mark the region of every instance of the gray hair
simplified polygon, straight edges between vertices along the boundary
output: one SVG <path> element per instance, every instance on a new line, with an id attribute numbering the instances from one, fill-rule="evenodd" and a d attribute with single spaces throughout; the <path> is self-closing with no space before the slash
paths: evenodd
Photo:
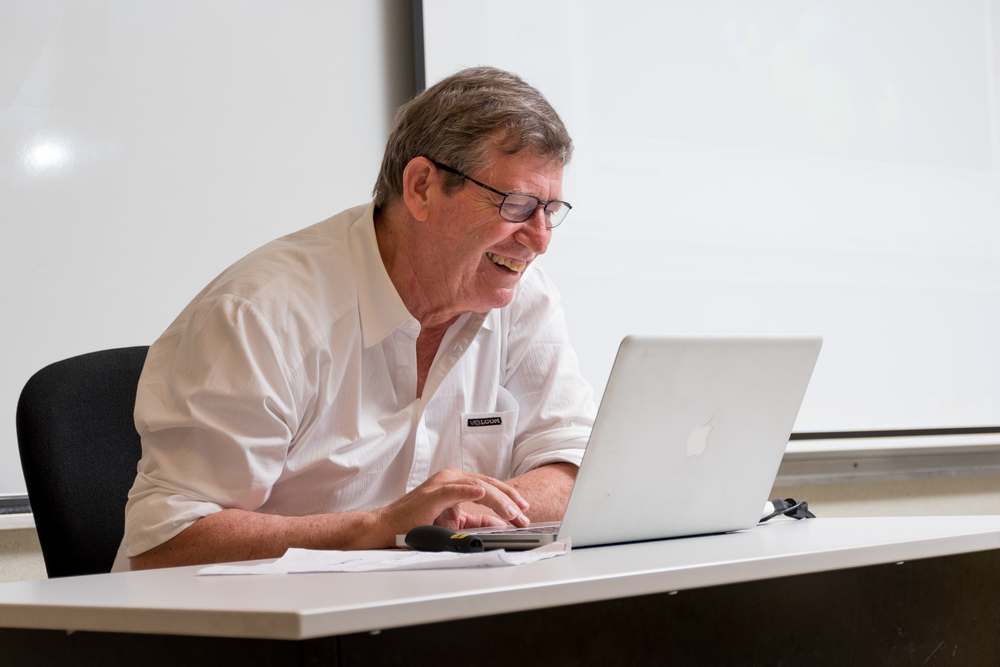
<path id="1" fill-rule="evenodd" d="M 403 170 L 411 160 L 420 156 L 439 161 L 465 174 L 487 168 L 495 150 L 505 154 L 515 154 L 528 147 L 539 157 L 551 157 L 563 165 L 569 162 L 573 151 L 572 141 L 558 114 L 541 94 L 515 74 L 491 67 L 477 67 L 463 70 L 437 83 L 399 108 L 386 147 L 379 175 L 373 192 L 376 207 L 381 209 L 402 197 Z M 464 179 L 449 173 L 444 186 L 447 193 L 462 187 Z"/>

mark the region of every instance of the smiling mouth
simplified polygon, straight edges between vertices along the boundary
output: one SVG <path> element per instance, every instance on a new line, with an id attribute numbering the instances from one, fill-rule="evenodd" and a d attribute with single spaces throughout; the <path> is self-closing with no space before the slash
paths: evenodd
<path id="1" fill-rule="evenodd" d="M 519 273 L 523 272 L 527 266 L 528 262 L 516 260 L 500 256 L 490 252 L 486 252 L 486 256 L 494 263 L 500 266 L 502 266 L 514 272 Z"/>

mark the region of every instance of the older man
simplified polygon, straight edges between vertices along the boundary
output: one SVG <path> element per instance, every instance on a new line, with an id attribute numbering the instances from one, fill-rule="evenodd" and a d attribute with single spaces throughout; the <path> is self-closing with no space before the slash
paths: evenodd
<path id="1" fill-rule="evenodd" d="M 541 94 L 514 75 L 491 68 L 473 68 L 448 78 L 401 107 L 388 142 L 372 205 L 355 208 L 262 247 L 225 271 L 195 298 L 150 350 L 137 393 L 136 420 L 144 451 L 126 509 L 126 532 L 114 569 L 120 570 L 280 556 L 289 547 L 344 549 L 389 547 L 398 533 L 432 522 L 455 529 L 555 519 L 562 515 L 593 420 L 592 391 L 579 374 L 554 287 L 534 264 L 571 206 L 561 200 L 562 171 L 572 152 L 571 140 L 560 119 Z"/>

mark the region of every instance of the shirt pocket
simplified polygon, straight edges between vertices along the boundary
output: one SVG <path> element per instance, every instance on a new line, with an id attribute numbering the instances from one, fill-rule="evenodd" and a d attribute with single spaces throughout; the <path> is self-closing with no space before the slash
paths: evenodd
<path id="1" fill-rule="evenodd" d="M 518 404 L 511 394 L 503 387 L 499 387 L 496 405 L 497 412 L 483 413 L 467 413 L 461 415 L 461 433 L 462 469 L 486 475 L 502 480 L 509 478 L 518 411 Z"/>

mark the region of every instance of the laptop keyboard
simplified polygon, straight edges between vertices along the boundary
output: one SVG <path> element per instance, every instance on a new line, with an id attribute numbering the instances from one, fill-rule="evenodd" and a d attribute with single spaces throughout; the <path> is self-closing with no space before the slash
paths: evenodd
<path id="1" fill-rule="evenodd" d="M 559 529 L 558 523 L 539 526 L 517 527 L 504 528 L 492 530 L 486 529 L 478 529 L 470 532 L 477 535 L 491 535 L 495 534 L 510 535 L 557 534 Z"/>

